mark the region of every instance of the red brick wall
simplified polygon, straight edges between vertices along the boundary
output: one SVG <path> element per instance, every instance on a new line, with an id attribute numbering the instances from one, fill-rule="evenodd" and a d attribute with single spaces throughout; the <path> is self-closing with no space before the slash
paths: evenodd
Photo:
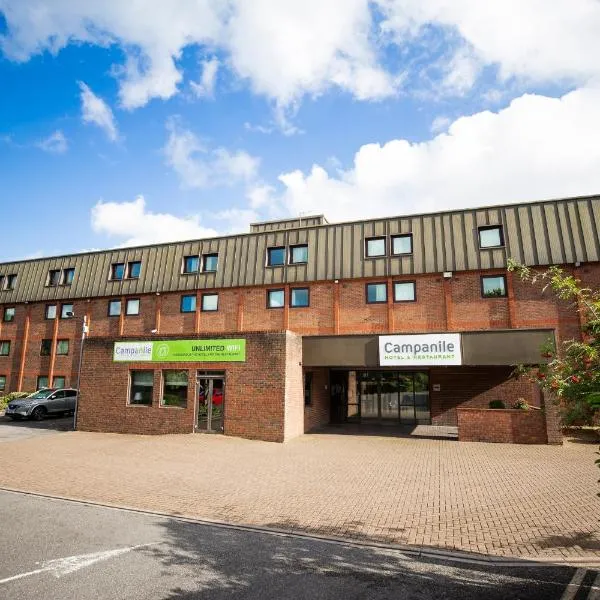
<path id="1" fill-rule="evenodd" d="M 387 304 L 383 303 L 370 304 L 366 303 L 366 280 L 357 280 L 355 281 L 343 281 L 339 283 L 340 289 L 340 307 L 339 311 L 340 329 L 340 334 L 349 333 L 384 333 L 389 329 L 387 320 L 388 310 Z M 372 279 L 373 282 L 385 282 L 386 278 Z"/>
<path id="2" fill-rule="evenodd" d="M 500 409 L 496 410 L 469 408 L 461 408 L 457 409 L 458 417 L 458 441 L 471 441 L 528 444 L 546 444 L 548 440 L 546 433 L 546 425 L 544 414 L 541 410 L 512 410 Z"/>
<path id="3" fill-rule="evenodd" d="M 304 407 L 304 431 L 307 432 L 318 428 L 330 422 L 330 402 L 329 379 L 329 370 L 326 368 L 313 368 L 304 370 L 312 373 L 312 393 L 311 404 Z"/>
<path id="4" fill-rule="evenodd" d="M 78 416 L 78 428 L 82 430 L 153 434 L 176 433 L 192 433 L 194 425 L 196 384 L 196 370 L 225 371 L 225 434 L 269 441 L 281 442 L 303 432 L 301 369 L 301 338 L 289 333 L 246 333 L 246 363 L 113 363 L 112 358 L 114 340 L 90 338 L 86 343 L 82 368 L 82 380 Z M 161 369 L 187 369 L 189 377 L 187 408 L 160 407 Z M 133 406 L 128 404 L 129 384 L 129 370 L 154 370 L 153 402 L 151 406 Z M 286 389 L 286 373 L 291 381 Z"/>
<path id="5" fill-rule="evenodd" d="M 414 277 L 376 278 L 369 280 L 342 280 L 337 284 L 331 281 L 306 284 L 310 289 L 310 308 L 266 309 L 266 291 L 270 286 L 219 290 L 219 309 L 217 313 L 181 314 L 180 309 L 180 295 L 191 292 L 141 295 L 141 316 L 108 317 L 108 298 L 74 301 L 75 320 L 58 319 L 57 337 L 72 339 L 69 357 L 56 357 L 53 373 L 66 376 L 68 385 L 74 385 L 77 371 L 77 350 L 83 314 L 90 317 L 90 338 L 120 336 L 121 329 L 124 336 L 145 336 L 158 326 L 160 334 L 190 337 L 198 330 L 215 336 L 222 332 L 249 331 L 280 331 L 287 328 L 301 335 L 332 334 L 336 331 L 352 334 L 418 332 L 453 330 L 484 330 L 498 328 L 556 328 L 560 339 L 576 338 L 580 335 L 578 315 L 571 305 L 513 277 L 512 298 L 482 299 L 480 293 L 480 276 L 491 271 L 456 272 L 446 283 L 440 275 L 422 275 Z M 37 375 L 49 375 L 50 361 L 39 356 L 40 339 L 51 337 L 54 322 L 44 320 L 45 302 L 16 306 L 16 318 L 14 323 L 0 323 L 0 340 L 8 339 L 12 341 L 11 356 L 0 358 L 0 374 L 7 376 L 7 389 L 17 390 L 22 354 L 26 309 L 32 314 L 25 357 L 22 389 L 31 389 L 36 386 Z M 388 304 L 366 304 L 366 281 L 387 281 L 391 291 L 391 282 L 411 279 L 417 282 L 417 301 L 413 303 L 394 303 L 390 293 Z M 573 270 L 584 283 L 597 286 L 600 282 L 600 264 L 592 263 Z M 339 296 L 339 310 L 336 314 L 335 289 L 337 285 Z M 157 305 L 160 305 L 160 321 L 157 322 Z M 289 285 L 285 301 L 289 302 Z"/>
<path id="6" fill-rule="evenodd" d="M 457 426 L 457 418 L 456 411 L 457 407 L 482 408 L 488 408 L 491 400 L 502 400 L 509 409 L 518 398 L 523 398 L 533 406 L 540 406 L 541 397 L 539 387 L 523 378 L 516 380 L 511 377 L 512 367 L 446 367 L 444 368 L 432 368 L 430 372 L 430 399 L 432 424 Z M 436 384 L 440 386 L 440 391 L 432 391 Z"/>
<path id="7" fill-rule="evenodd" d="M 442 331 L 446 330 L 446 313 L 444 300 L 443 281 L 441 276 L 431 276 L 427 275 L 418 277 L 416 292 L 417 302 L 393 302 L 392 296 L 392 316 L 393 322 L 390 326 L 390 330 L 394 332 L 407 332 Z M 415 278 L 393 278 L 392 281 L 415 281 Z"/>

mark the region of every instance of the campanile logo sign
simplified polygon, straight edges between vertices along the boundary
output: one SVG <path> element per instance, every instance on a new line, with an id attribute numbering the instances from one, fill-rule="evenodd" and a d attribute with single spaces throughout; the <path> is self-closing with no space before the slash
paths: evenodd
<path id="1" fill-rule="evenodd" d="M 462 365 L 461 334 L 424 334 L 422 335 L 395 335 L 379 337 L 379 366 L 429 366 Z"/>

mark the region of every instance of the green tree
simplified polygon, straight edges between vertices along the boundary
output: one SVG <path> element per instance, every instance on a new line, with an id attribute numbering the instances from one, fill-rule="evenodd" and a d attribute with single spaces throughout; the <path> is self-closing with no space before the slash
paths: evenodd
<path id="1" fill-rule="evenodd" d="M 509 258 L 508 270 L 516 273 L 521 279 L 534 285 L 539 285 L 545 290 L 549 289 L 560 299 L 572 302 L 576 311 L 581 315 L 582 325 L 582 340 L 565 340 L 557 349 L 551 341 L 543 348 L 541 354 L 548 362 L 535 366 L 519 366 L 516 370 L 516 375 L 527 375 L 544 389 L 555 393 L 561 401 L 566 420 L 579 418 L 591 423 L 600 406 L 600 291 L 584 287 L 578 279 L 566 273 L 561 268 L 554 266 L 543 272 L 535 271 Z M 600 458 L 595 461 L 600 469 Z"/>

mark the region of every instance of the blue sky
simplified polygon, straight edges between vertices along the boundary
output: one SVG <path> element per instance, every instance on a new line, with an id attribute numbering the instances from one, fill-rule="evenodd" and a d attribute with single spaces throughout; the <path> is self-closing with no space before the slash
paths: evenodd
<path id="1" fill-rule="evenodd" d="M 241 0 L 138 2 L 55 0 L 0 0 L 0 205 L 4 216 L 0 260 L 245 231 L 250 221 L 323 211 L 331 221 L 595 193 L 600 190 L 598 135 L 600 131 L 599 65 L 589 57 L 600 54 L 600 10 L 593 0 L 557 1 L 540 15 L 538 1 L 509 2 L 485 11 L 474 1 L 358 0 L 256 0 L 251 11 Z"/>

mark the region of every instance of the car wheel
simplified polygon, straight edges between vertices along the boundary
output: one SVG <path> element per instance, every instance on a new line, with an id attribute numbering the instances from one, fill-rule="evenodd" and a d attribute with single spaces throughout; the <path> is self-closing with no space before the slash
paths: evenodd
<path id="1" fill-rule="evenodd" d="M 20 417 L 13 415 L 9 415 L 9 418 L 13 421 L 21 420 L 20 419 Z"/>
<path id="2" fill-rule="evenodd" d="M 45 408 L 41 406 L 37 406 L 33 411 L 31 415 L 31 418 L 36 421 L 40 421 L 45 417 L 46 413 L 47 412 Z"/>

